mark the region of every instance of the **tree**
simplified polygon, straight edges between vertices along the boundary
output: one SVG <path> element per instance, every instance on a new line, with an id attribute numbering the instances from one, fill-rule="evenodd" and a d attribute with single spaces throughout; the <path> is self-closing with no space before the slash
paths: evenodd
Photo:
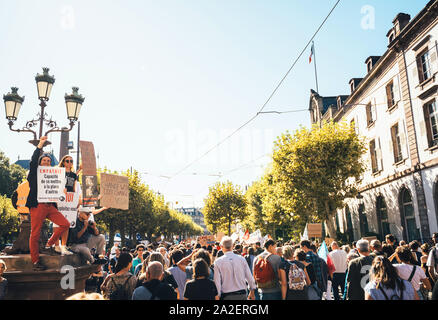
<path id="1" fill-rule="evenodd" d="M 246 206 L 246 200 L 240 188 L 229 182 L 223 183 L 219 182 L 209 189 L 209 193 L 207 197 L 204 201 L 205 205 L 203 210 L 204 216 L 204 220 L 209 231 L 215 233 L 222 230 L 227 230 L 229 235 L 231 235 L 231 225 L 239 221 L 243 221 L 247 215 Z"/>
<path id="2" fill-rule="evenodd" d="M 322 127 L 315 126 L 310 129 L 302 128 L 298 130 L 292 135 L 288 133 L 284 134 L 275 142 L 273 158 L 273 183 L 276 187 L 280 198 L 284 199 L 281 206 L 288 212 L 292 212 L 296 215 L 300 215 L 305 220 L 318 220 L 327 224 L 329 236 L 336 239 L 336 229 L 334 225 L 334 219 L 337 209 L 344 207 L 344 199 L 357 196 L 356 182 L 364 172 L 365 166 L 361 157 L 366 150 L 364 141 L 358 136 L 350 125 L 344 122 L 340 123 L 329 122 L 323 124 Z"/>
<path id="3" fill-rule="evenodd" d="M 9 198 L 20 183 L 21 183 L 26 176 L 26 170 L 19 166 L 15 164 L 10 164 L 10 160 L 6 157 L 4 153 L 0 151 L 0 195 L 5 195 Z"/>
<path id="4" fill-rule="evenodd" d="M 8 243 L 9 241 L 13 241 L 14 236 L 18 234 L 19 227 L 20 223 L 19 214 L 17 210 L 12 206 L 11 200 L 5 196 L 0 196 L 0 238 L 2 243 Z"/>

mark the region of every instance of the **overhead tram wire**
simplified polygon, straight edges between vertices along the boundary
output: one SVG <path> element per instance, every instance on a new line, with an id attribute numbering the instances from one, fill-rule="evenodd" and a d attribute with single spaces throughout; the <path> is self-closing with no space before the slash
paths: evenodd
<path id="1" fill-rule="evenodd" d="M 338 0 L 325 18 L 311 38 L 301 52 L 287 72 L 278 84 L 274 90 L 258 112 L 241 126 L 232 133 L 218 143 L 206 152 L 187 165 L 171 177 L 172 178 L 176 177 L 188 168 L 210 153 L 212 151 L 221 145 L 227 140 L 233 136 L 239 131 L 258 117 L 267 105 L 288 76 L 304 53 L 307 49 L 310 44 L 322 28 L 335 9 L 338 5 L 341 0 Z"/>

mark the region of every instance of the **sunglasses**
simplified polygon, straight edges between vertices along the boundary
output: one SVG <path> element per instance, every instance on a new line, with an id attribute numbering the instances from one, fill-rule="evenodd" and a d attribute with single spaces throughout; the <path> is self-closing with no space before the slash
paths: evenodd
<path id="1" fill-rule="evenodd" d="M 73 163 L 73 160 L 64 160 L 65 163 Z"/>

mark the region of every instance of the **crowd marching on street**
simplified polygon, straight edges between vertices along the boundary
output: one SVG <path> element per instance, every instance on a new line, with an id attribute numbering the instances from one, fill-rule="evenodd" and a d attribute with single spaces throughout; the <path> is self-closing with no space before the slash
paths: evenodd
<path id="1" fill-rule="evenodd" d="M 394 236 L 387 234 L 385 241 L 361 239 L 350 245 L 339 246 L 334 240 L 328 249 L 324 241 L 321 245 L 308 240 L 303 240 L 298 243 L 291 241 L 283 243 L 269 239 L 265 243 L 245 244 L 226 236 L 219 241 L 202 247 L 199 242 L 189 241 L 171 245 L 167 242 L 137 245 L 135 249 L 122 248 L 116 243 L 108 253 L 107 263 L 101 265 L 100 271 L 92 275 L 86 282 L 86 292 L 77 294 L 69 299 L 149 300 L 411 300 L 438 300 L 438 234 L 434 233 L 430 243 L 421 244 L 417 241 L 396 243 Z"/>

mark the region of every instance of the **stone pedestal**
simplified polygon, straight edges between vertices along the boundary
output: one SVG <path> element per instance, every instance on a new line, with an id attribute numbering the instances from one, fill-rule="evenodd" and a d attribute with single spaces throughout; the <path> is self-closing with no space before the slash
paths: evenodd
<path id="1" fill-rule="evenodd" d="M 49 269 L 36 272 L 32 270 L 32 263 L 29 254 L 18 254 L 20 255 L 0 256 L 0 258 L 6 262 L 7 270 L 3 275 L 8 281 L 8 292 L 5 298 L 7 300 L 63 300 L 72 295 L 79 292 L 83 292 L 85 288 L 85 282 L 91 274 L 98 271 L 100 265 L 89 265 L 85 263 L 78 254 L 62 256 L 58 255 L 40 255 L 40 262 Z M 68 275 L 72 277 L 74 284 L 73 288 L 63 289 L 61 285 L 62 279 Z M 72 271 L 61 273 L 62 266 L 72 266 Z"/>

